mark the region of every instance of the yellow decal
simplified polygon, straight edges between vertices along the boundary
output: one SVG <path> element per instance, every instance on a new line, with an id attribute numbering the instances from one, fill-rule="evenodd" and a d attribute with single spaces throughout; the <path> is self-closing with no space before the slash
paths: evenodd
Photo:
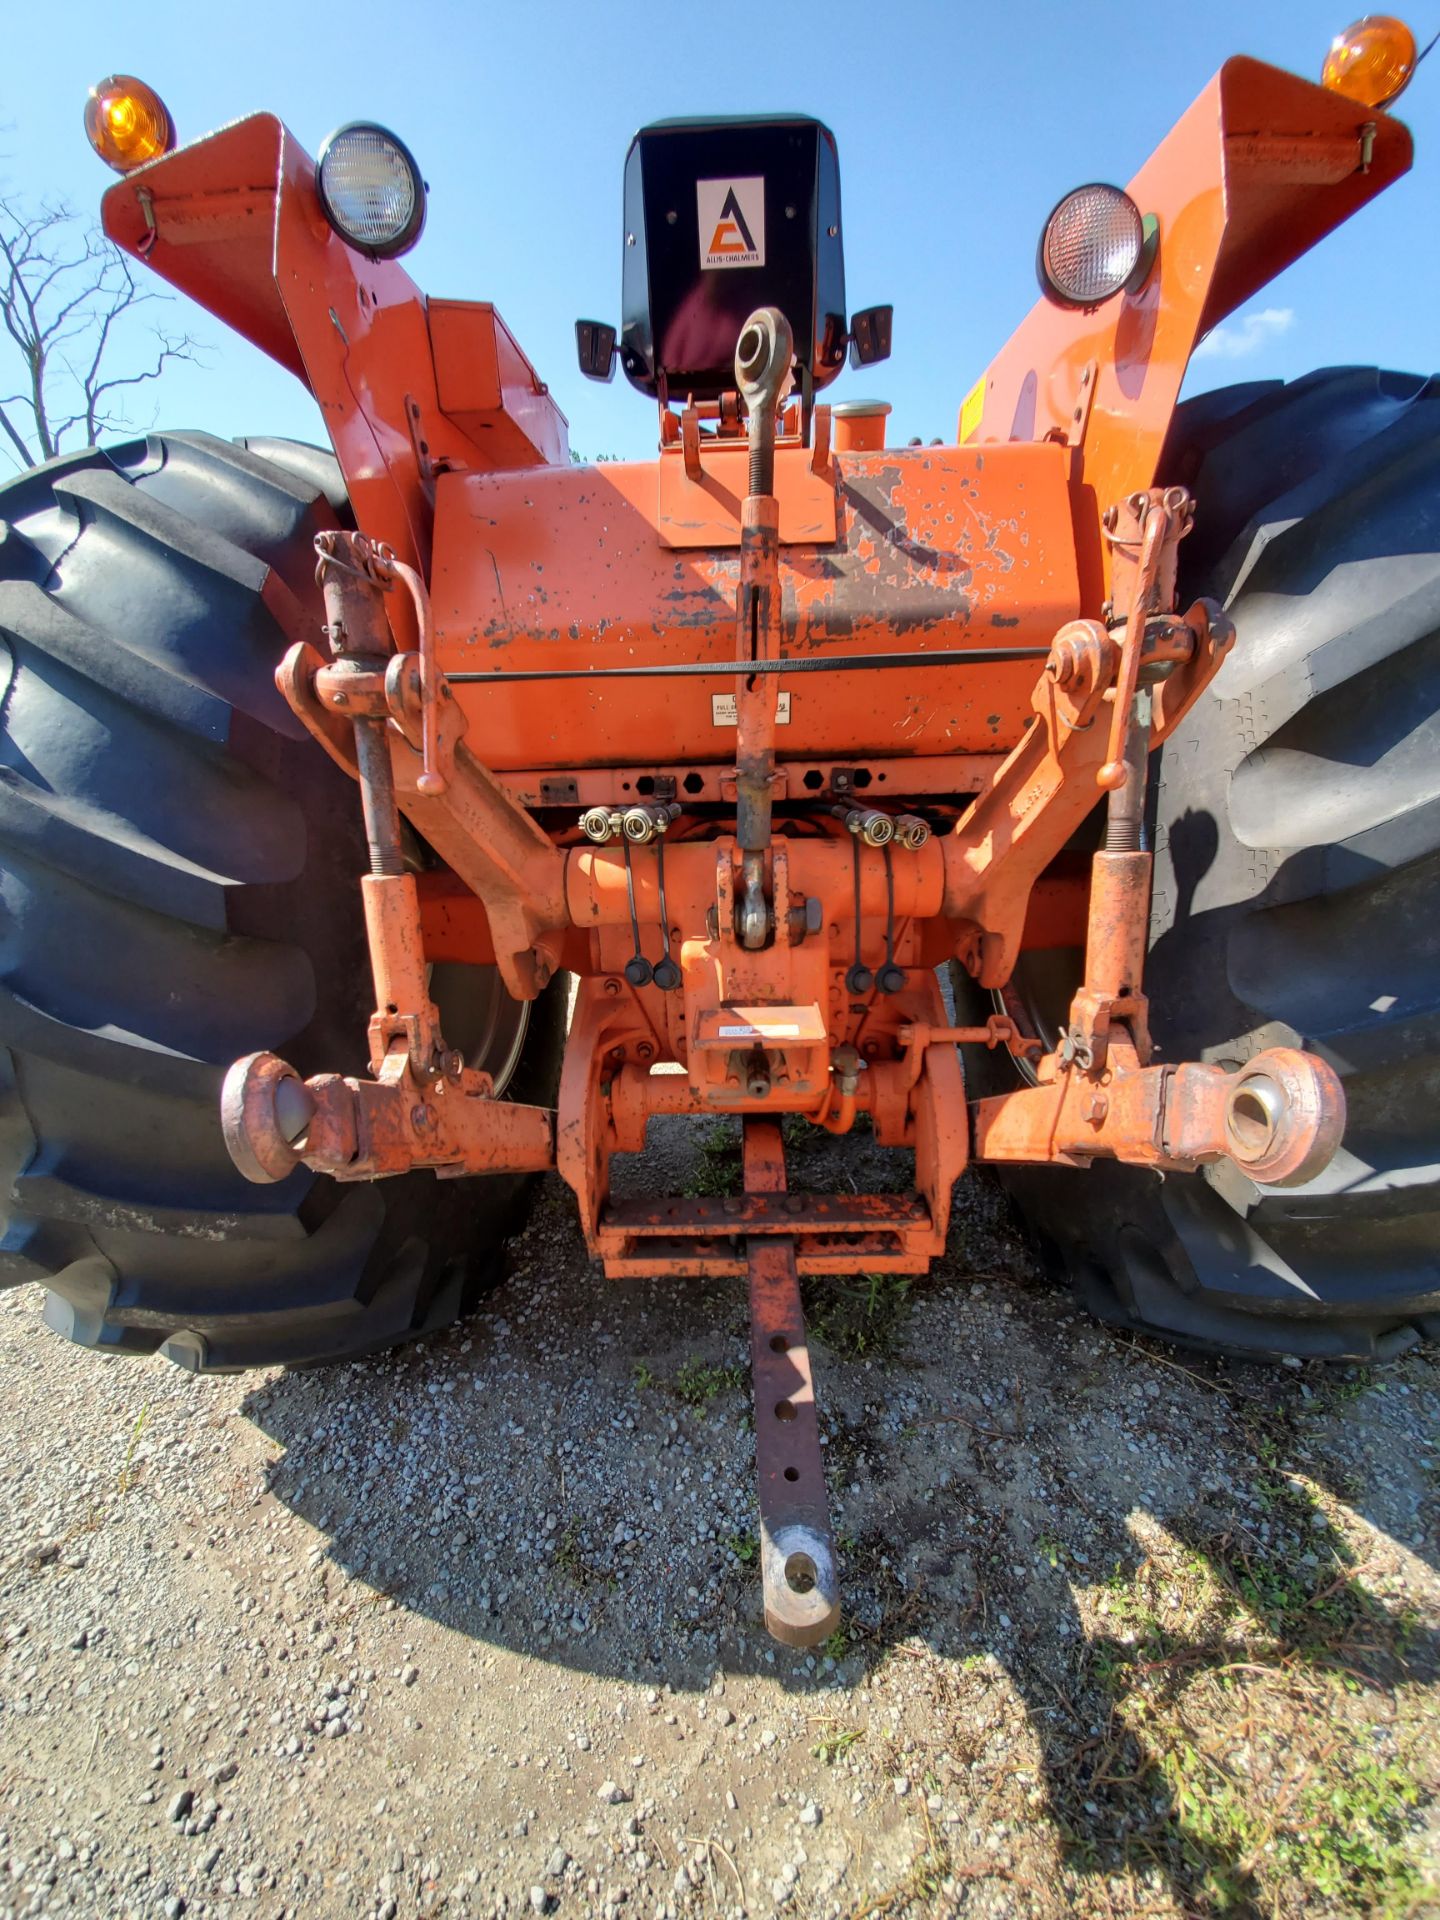
<path id="1" fill-rule="evenodd" d="M 963 445 L 973 438 L 979 430 L 982 421 L 986 386 L 986 376 L 982 375 L 965 397 L 961 408 L 959 428 L 959 443 Z"/>

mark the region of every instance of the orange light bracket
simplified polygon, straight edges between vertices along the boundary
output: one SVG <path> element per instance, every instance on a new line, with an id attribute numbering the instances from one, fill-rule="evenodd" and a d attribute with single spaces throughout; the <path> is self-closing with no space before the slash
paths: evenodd
<path id="1" fill-rule="evenodd" d="M 1410 167 L 1413 147 L 1407 128 L 1380 112 L 1370 128 L 1352 100 L 1242 55 L 1229 60 L 1127 185 L 1128 196 L 1159 223 L 1158 257 L 1144 283 L 1090 309 L 1062 310 L 1043 297 L 992 361 L 963 404 L 960 433 L 967 447 L 1055 438 L 1074 448 L 1076 497 L 1112 501 L 1152 484 L 1190 355 L 1198 339 Z M 1106 596 L 1105 560 L 1092 512 L 1081 531 L 1082 604 L 1097 607 Z"/>
<path id="2" fill-rule="evenodd" d="M 167 108 L 153 89 L 131 75 L 115 74 L 91 87 L 83 116 L 87 137 L 99 157 L 116 172 L 125 174 L 172 151 L 177 144 L 175 126 Z"/>

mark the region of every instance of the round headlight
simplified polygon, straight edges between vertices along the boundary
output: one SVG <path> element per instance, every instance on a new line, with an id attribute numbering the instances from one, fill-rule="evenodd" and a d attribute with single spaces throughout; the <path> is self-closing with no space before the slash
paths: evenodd
<path id="1" fill-rule="evenodd" d="M 419 239 L 426 215 L 426 187 L 416 162 L 404 144 L 386 129 L 369 122 L 354 122 L 339 129 L 324 142 L 317 159 L 317 187 L 323 210 L 332 227 L 351 245 L 375 259 L 392 258 L 409 250 Z"/>
<path id="2" fill-rule="evenodd" d="M 1037 273 L 1043 293 L 1055 304 L 1073 308 L 1093 307 L 1143 279 L 1149 264 L 1145 225 L 1134 201 L 1120 189 L 1099 183 L 1078 187 L 1061 200 L 1043 226 L 1037 257 Z"/>

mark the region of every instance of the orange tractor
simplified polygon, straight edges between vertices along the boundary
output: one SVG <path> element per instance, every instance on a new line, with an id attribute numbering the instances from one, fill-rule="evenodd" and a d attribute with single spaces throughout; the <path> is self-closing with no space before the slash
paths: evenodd
<path id="1" fill-rule="evenodd" d="M 215 1368 L 328 1359 L 428 1331 L 459 1314 L 494 1261 L 527 1175 L 558 1169 L 608 1277 L 746 1275 L 750 1292 L 766 1619 L 797 1644 L 828 1633 L 839 1603 L 798 1277 L 923 1271 L 946 1244 L 953 1184 L 973 1160 L 995 1165 L 1090 1306 L 1109 1320 L 1234 1352 L 1381 1358 L 1438 1325 L 1437 1040 L 1439 1025 L 1440 391 L 1420 380 L 1349 369 L 1176 401 L 1200 337 L 1410 166 L 1410 135 L 1384 111 L 1417 63 L 1407 29 L 1377 17 L 1336 41 L 1322 86 L 1233 58 L 1129 183 L 1070 191 L 1042 226 L 1039 302 L 961 401 L 952 442 L 887 446 L 884 404 L 823 400 L 836 374 L 889 353 L 891 310 L 846 308 L 837 149 L 814 119 L 671 121 L 642 129 L 626 160 L 622 326 L 577 324 L 581 371 L 624 375 L 659 411 L 654 460 L 575 465 L 561 411 L 492 305 L 422 296 L 398 262 L 423 226 L 426 187 L 406 146 L 373 123 L 344 126 L 313 159 L 267 114 L 180 147 L 158 96 L 124 75 L 95 88 L 86 117 L 94 146 L 122 175 L 103 203 L 110 238 L 299 376 L 319 403 L 335 450 L 176 433 L 52 462 L 0 495 L 0 616 L 8 667 L 3 804 L 6 1275 L 46 1282 L 54 1322 L 85 1343 Z M 614 1198 L 612 1156 L 643 1153 L 650 1119 L 679 1113 L 741 1122 L 743 1194 Z M 909 1152 L 912 1192 L 791 1191 L 782 1120 Z"/>

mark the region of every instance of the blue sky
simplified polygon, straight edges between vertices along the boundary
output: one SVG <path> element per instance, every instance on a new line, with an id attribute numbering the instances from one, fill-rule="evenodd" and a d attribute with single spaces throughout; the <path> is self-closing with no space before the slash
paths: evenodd
<path id="1" fill-rule="evenodd" d="M 878 394 L 894 403 L 893 438 L 953 436 L 959 399 L 1033 300 L 1037 227 L 1061 192 L 1086 179 L 1126 180 L 1228 54 L 1243 51 L 1314 76 L 1332 35 L 1350 21 L 1346 0 L 1222 0 L 1146 14 L 1088 0 L 877 6 L 873 0 L 774 1 L 759 14 L 763 58 L 742 50 L 726 23 L 742 10 L 684 0 L 631 9 L 546 0 L 504 9 L 436 0 L 320 8 L 253 0 L 234 8 L 148 0 L 143 9 L 74 0 L 60 9 L 19 4 L 11 11 L 0 90 L 0 183 L 22 196 L 56 195 L 92 211 L 110 177 L 85 144 L 80 117 L 88 85 L 114 70 L 135 72 L 160 90 L 186 139 L 261 107 L 277 112 L 312 152 L 334 124 L 361 116 L 391 125 L 414 149 L 432 186 L 428 230 L 406 265 L 427 292 L 494 300 L 557 395 L 579 452 L 644 456 L 654 449 L 654 411 L 619 378 L 608 388 L 584 382 L 575 368 L 572 325 L 578 315 L 619 319 L 622 158 L 637 125 L 672 114 L 800 109 L 826 120 L 839 139 L 850 304 L 895 303 L 895 354 L 887 366 L 841 376 L 830 397 Z M 1427 143 L 1440 103 L 1440 50 L 1399 105 L 1418 137 L 1416 171 L 1264 291 L 1192 370 L 1190 389 L 1357 360 L 1430 371 L 1440 360 L 1435 157 Z M 163 425 L 319 437 L 318 416 L 298 382 L 183 302 L 208 365 L 168 373 L 158 406 Z M 1427 0 L 1428 13 L 1409 16 L 1422 44 L 1440 24 L 1440 0 Z"/>

